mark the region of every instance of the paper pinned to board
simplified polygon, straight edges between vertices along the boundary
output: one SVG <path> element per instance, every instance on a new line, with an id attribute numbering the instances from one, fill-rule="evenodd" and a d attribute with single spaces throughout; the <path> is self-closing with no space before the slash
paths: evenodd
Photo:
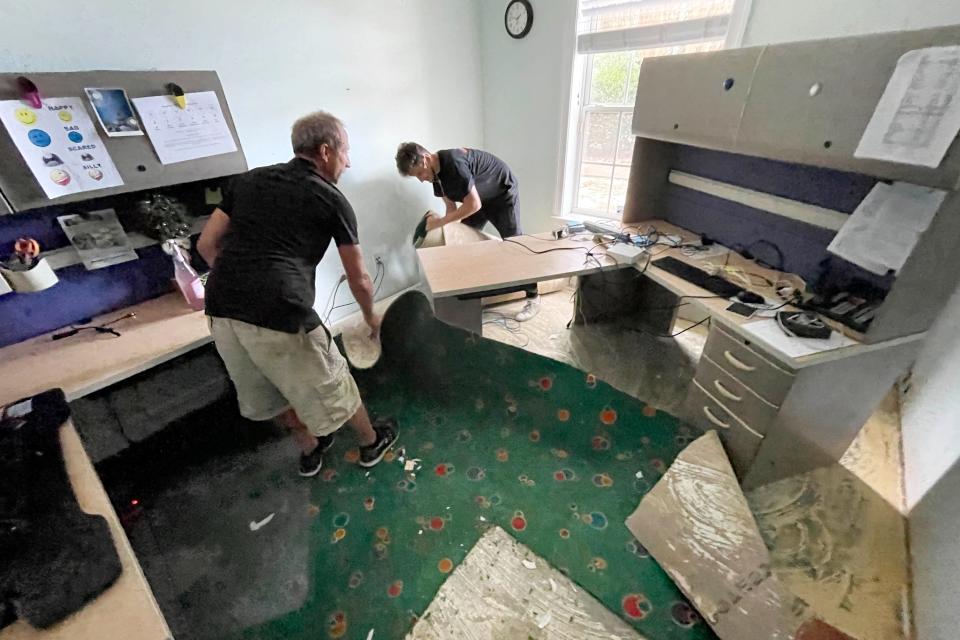
<path id="1" fill-rule="evenodd" d="M 772 347 L 789 357 L 797 358 L 857 344 L 855 341 L 835 331 L 826 339 L 802 338 L 788 336 L 778 324 L 776 319 L 765 319 L 745 323 L 740 326 L 745 331 L 753 335 L 755 339 Z"/>
<path id="2" fill-rule="evenodd" d="M 857 158 L 869 158 L 936 168 L 960 130 L 960 46 L 926 48 L 910 51 L 901 56 L 894 71 L 854 154 Z"/>
<path id="3" fill-rule="evenodd" d="M 16 147 L 47 198 L 56 198 L 61 196 L 123 185 L 123 181 L 84 106 L 82 99 L 74 97 L 45 98 L 40 109 L 36 109 L 19 100 L 0 100 L 0 118 Z"/>
<path id="4" fill-rule="evenodd" d="M 71 243 L 76 249 L 86 269 L 91 270 L 98 269 L 138 259 L 138 255 L 134 249 L 114 210 L 109 208 L 95 211 L 59 216 L 57 220 Z"/>
<path id="5" fill-rule="evenodd" d="M 946 196 L 946 191 L 899 182 L 890 184 L 878 182 L 841 228 L 827 247 L 828 251 L 875 274 L 884 275 L 889 271 L 896 273 L 902 268 L 922 233 L 927 229 Z"/>
<path id="6" fill-rule="evenodd" d="M 222 111 L 217 94 L 213 90 L 185 94 L 187 107 L 183 110 L 168 96 L 154 96 L 134 98 L 133 102 L 140 116 L 141 124 L 146 131 L 162 164 L 169 164 L 238 151 L 235 142 Z"/>

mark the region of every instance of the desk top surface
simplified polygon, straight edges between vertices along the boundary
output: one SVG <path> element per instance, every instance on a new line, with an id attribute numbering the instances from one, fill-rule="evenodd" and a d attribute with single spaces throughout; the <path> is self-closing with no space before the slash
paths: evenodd
<path id="1" fill-rule="evenodd" d="M 448 297 L 525 284 L 575 275 L 582 275 L 620 267 L 592 242 L 566 239 L 555 240 L 541 233 L 536 236 L 525 235 L 509 238 L 512 242 L 490 241 L 467 244 L 419 249 L 417 253 L 422 264 L 424 276 L 434 297 Z"/>
<path id="2" fill-rule="evenodd" d="M 173 293 L 95 318 L 91 324 L 102 324 L 133 311 L 137 317 L 122 320 L 111 326 L 121 333 L 120 337 L 88 331 L 54 342 L 50 333 L 0 349 L 0 404 L 6 404 L 50 388 L 61 387 L 71 400 L 104 387 L 175 357 L 211 340 L 203 312 L 192 312 L 179 293 Z"/>
<path id="3" fill-rule="evenodd" d="M 726 310 L 730 303 L 728 299 L 717 297 L 706 297 L 712 293 L 655 266 L 656 260 L 663 257 L 670 256 L 702 269 L 712 265 L 733 268 L 745 281 L 732 280 L 729 274 L 725 276 L 736 284 L 762 296 L 767 300 L 776 302 L 775 306 L 779 308 L 781 304 L 774 284 L 786 280 L 790 284 L 801 281 L 795 275 L 766 268 L 732 251 L 728 251 L 710 258 L 696 258 L 684 255 L 681 249 L 657 245 L 651 250 L 650 262 L 642 261 L 635 267 L 656 282 L 681 297 L 689 296 L 684 302 L 698 306 L 729 330 L 764 346 L 767 351 L 782 363 L 797 368 L 887 346 L 893 344 L 921 339 L 924 334 L 917 334 L 879 343 L 868 344 L 862 343 L 862 336 L 838 323 L 827 320 L 831 327 L 852 340 L 853 344 L 802 356 L 794 356 L 785 352 L 777 345 L 766 342 L 748 329 L 749 325 L 764 318 L 755 316 L 749 318 Z M 699 237 L 690 231 L 661 220 L 651 220 L 625 227 L 628 232 L 653 226 L 663 235 L 679 235 L 684 243 L 699 241 Z M 794 306 L 786 305 L 782 310 L 796 310 Z"/>
<path id="4" fill-rule="evenodd" d="M 115 582 L 95 599 L 63 621 L 45 630 L 38 630 L 21 620 L 0 631 L 0 640 L 124 640 L 134 637 L 145 640 L 167 640 L 171 634 L 128 540 L 72 422 L 68 421 L 59 432 L 67 472 L 79 505 L 87 513 L 101 515 L 107 522 L 123 570 Z"/>

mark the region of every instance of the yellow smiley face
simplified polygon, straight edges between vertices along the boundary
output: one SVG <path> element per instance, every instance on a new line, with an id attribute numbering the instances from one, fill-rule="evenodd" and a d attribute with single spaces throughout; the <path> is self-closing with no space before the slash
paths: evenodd
<path id="1" fill-rule="evenodd" d="M 25 107 L 21 107 L 15 110 L 14 115 L 18 121 L 25 125 L 30 125 L 36 122 L 36 114 L 30 109 Z"/>
<path id="2" fill-rule="evenodd" d="M 72 121 L 72 114 L 67 111 L 60 111 L 58 114 L 59 119 L 64 122 L 68 122 Z"/>

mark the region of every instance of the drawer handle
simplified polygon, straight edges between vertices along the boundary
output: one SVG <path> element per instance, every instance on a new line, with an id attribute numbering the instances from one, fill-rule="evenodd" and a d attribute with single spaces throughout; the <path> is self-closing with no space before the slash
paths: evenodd
<path id="1" fill-rule="evenodd" d="M 721 428 L 726 429 L 730 428 L 730 425 L 716 417 L 708 406 L 704 406 L 703 411 L 705 415 L 712 423 Z"/>
<path id="2" fill-rule="evenodd" d="M 723 396 L 728 399 L 733 401 L 738 402 L 742 401 L 742 397 L 735 394 L 731 391 L 719 380 L 714 380 L 714 385 L 718 392 Z"/>
<path id="3" fill-rule="evenodd" d="M 748 364 L 742 361 L 732 354 L 729 350 L 725 350 L 724 355 L 726 359 L 730 364 L 739 369 L 748 372 L 755 371 L 756 367 Z"/>

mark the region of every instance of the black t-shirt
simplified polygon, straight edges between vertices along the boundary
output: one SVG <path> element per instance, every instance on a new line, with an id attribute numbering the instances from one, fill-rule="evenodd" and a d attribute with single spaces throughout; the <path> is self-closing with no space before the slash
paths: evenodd
<path id="1" fill-rule="evenodd" d="M 231 180 L 224 190 L 224 198 L 219 208 L 229 216 L 230 222 L 221 244 L 221 251 L 206 286 L 206 314 L 212 316 L 230 318 L 282 332 L 295 333 L 301 329 L 310 332 L 322 323 L 314 308 L 316 268 L 332 240 L 338 245 L 358 244 L 357 223 L 353 209 L 345 197 L 334 185 L 315 173 L 313 165 L 304 159 L 295 158 L 287 163 L 254 169 Z"/>
<path id="2" fill-rule="evenodd" d="M 444 196 L 455 202 L 462 202 L 469 192 L 475 185 L 484 210 L 490 205 L 498 205 L 510 203 L 516 198 L 518 188 L 516 179 L 507 164 L 494 155 L 481 150 L 460 148 L 438 151 L 440 167 L 437 177 L 433 184 L 436 197 Z"/>

